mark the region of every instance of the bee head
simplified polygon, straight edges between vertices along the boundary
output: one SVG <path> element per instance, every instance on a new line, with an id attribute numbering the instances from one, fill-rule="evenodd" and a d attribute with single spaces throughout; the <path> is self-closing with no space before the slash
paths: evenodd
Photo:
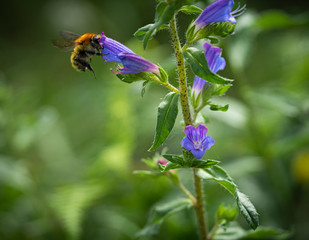
<path id="1" fill-rule="evenodd" d="M 100 40 L 101 36 L 99 33 L 98 35 L 94 36 L 91 41 L 91 45 L 95 48 L 99 50 L 102 50 L 103 48 L 99 43 L 99 38 Z"/>

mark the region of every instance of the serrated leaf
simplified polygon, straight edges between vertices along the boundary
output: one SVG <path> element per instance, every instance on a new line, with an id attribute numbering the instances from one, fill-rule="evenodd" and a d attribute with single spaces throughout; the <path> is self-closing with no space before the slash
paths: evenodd
<path id="1" fill-rule="evenodd" d="M 164 221 L 166 218 L 172 215 L 185 209 L 191 208 L 192 206 L 192 201 L 186 198 L 182 198 L 171 202 L 156 205 L 152 210 L 148 219 L 148 222 L 144 228 L 136 234 L 136 237 L 148 236 L 152 235 L 157 234 L 158 231 L 160 226 Z"/>
<path id="2" fill-rule="evenodd" d="M 232 80 L 222 77 L 210 71 L 204 52 L 199 50 L 196 48 L 191 47 L 186 50 L 182 52 L 184 56 L 186 61 L 190 66 L 195 75 L 199 76 L 200 78 L 204 79 L 209 82 L 220 84 L 224 84 L 231 83 Z"/>
<path id="3" fill-rule="evenodd" d="M 157 119 L 156 132 L 153 144 L 152 145 L 148 151 L 152 151 L 159 147 L 166 139 L 171 131 L 174 125 L 178 112 L 178 104 L 179 94 L 173 93 L 168 93 L 160 104 L 158 108 L 158 114 Z"/>
<path id="4" fill-rule="evenodd" d="M 252 229 L 256 229 L 256 228 L 259 224 L 259 215 L 256 210 L 254 206 L 246 195 L 239 191 L 237 186 L 233 181 L 231 178 L 224 169 L 218 166 L 214 166 L 211 168 L 202 170 L 198 170 L 197 174 L 200 178 L 210 180 L 214 180 L 226 189 L 233 195 L 235 199 L 241 214 L 242 214 Z"/>
<path id="5" fill-rule="evenodd" d="M 229 106 L 229 104 L 228 104 L 224 106 L 219 105 L 215 104 L 211 104 L 210 102 L 209 107 L 210 105 L 210 110 L 215 111 L 221 111 L 226 112 L 228 110 Z"/>
<path id="6" fill-rule="evenodd" d="M 196 6 L 192 5 L 185 5 L 187 6 L 183 6 L 182 9 L 181 7 L 179 11 L 183 12 L 187 14 L 200 14 L 203 10 L 200 8 Z"/>

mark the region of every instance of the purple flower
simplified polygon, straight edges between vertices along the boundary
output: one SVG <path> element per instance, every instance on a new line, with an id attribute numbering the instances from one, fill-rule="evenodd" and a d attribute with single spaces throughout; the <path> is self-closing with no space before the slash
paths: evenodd
<path id="1" fill-rule="evenodd" d="M 103 49 L 101 53 L 105 55 L 102 56 L 106 62 L 110 61 L 111 62 L 116 62 L 121 63 L 121 60 L 118 55 L 121 53 L 125 52 L 126 53 L 134 53 L 133 51 L 124 45 L 120 43 L 119 42 L 105 36 L 104 32 L 102 32 L 101 37 L 99 40 L 100 45 L 104 48 Z"/>
<path id="2" fill-rule="evenodd" d="M 200 124 L 195 128 L 195 127 L 190 125 L 186 126 L 184 131 L 186 135 L 183 139 L 181 143 L 182 146 L 193 154 L 195 158 L 200 159 L 202 158 L 205 153 L 206 150 L 213 146 L 215 142 L 213 138 L 210 136 L 206 136 L 207 130 L 206 126 L 202 124 Z"/>
<path id="3" fill-rule="evenodd" d="M 119 53 L 118 56 L 121 61 L 123 65 L 123 67 L 116 67 L 121 70 L 119 71 L 112 71 L 113 73 L 118 74 L 138 73 L 145 71 L 146 72 L 151 72 L 160 75 L 159 68 L 158 66 L 137 55 L 134 53 Z"/>
<path id="4" fill-rule="evenodd" d="M 205 42 L 203 46 L 205 50 L 205 56 L 208 63 L 209 69 L 214 73 L 215 73 L 220 70 L 222 70 L 225 68 L 226 64 L 225 58 L 221 57 L 221 49 L 218 47 L 213 47 L 207 42 Z"/>
<path id="5" fill-rule="evenodd" d="M 205 56 L 210 70 L 214 73 L 225 68 L 226 63 L 224 58 L 222 57 L 221 56 L 221 49 L 218 47 L 212 47 L 207 41 L 204 45 L 205 52 Z M 207 82 L 207 81 L 197 76 L 195 76 L 192 89 L 191 96 L 196 107 L 198 106 L 198 103 L 199 95 L 202 91 Z"/>
<path id="6" fill-rule="evenodd" d="M 241 9 L 239 5 L 237 9 L 233 11 L 232 10 L 234 5 L 234 1 L 232 0 L 218 0 L 208 6 L 207 6 L 193 24 L 196 25 L 196 30 L 203 28 L 207 25 L 211 23 L 226 22 L 230 22 L 236 25 L 236 21 L 235 17 L 239 16 L 244 13 L 245 7 L 244 5 Z"/>
<path id="7" fill-rule="evenodd" d="M 194 94 L 196 96 L 201 93 L 204 87 L 207 82 L 208 81 L 206 81 L 203 79 L 197 76 L 195 76 L 194 82 L 192 88 L 192 94 Z"/>
<path id="8" fill-rule="evenodd" d="M 191 93 L 192 104 L 195 109 L 198 107 L 199 103 L 200 96 L 207 81 L 197 76 L 195 76 L 192 88 Z"/>
<path id="9" fill-rule="evenodd" d="M 160 75 L 159 68 L 158 66 L 137 55 L 130 49 L 117 41 L 110 38 L 106 37 L 103 31 L 101 37 L 99 40 L 100 45 L 103 47 L 102 54 L 105 54 L 102 56 L 106 63 L 107 61 L 113 62 L 122 63 L 123 67 L 116 67 L 121 71 L 112 71 L 113 73 L 120 74 L 139 73 L 144 71 L 154 73 Z"/>

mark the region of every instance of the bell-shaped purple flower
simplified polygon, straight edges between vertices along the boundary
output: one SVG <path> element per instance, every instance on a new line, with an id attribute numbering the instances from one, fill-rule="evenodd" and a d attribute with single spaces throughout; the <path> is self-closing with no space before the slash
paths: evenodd
<path id="1" fill-rule="evenodd" d="M 203 44 L 205 51 L 205 56 L 210 70 L 214 73 L 225 68 L 226 64 L 225 58 L 221 57 L 221 49 L 218 47 L 213 47 L 207 42 Z M 205 86 L 208 83 L 208 87 L 210 83 L 203 79 L 197 76 L 195 76 L 192 88 L 191 95 L 192 100 L 195 107 L 197 107 L 199 103 L 199 97 Z"/>
<path id="2" fill-rule="evenodd" d="M 190 125 L 185 127 L 184 131 L 186 135 L 183 139 L 181 143 L 182 147 L 189 151 L 193 154 L 195 158 L 200 159 L 202 158 L 205 153 L 206 150 L 213 146 L 215 142 L 213 138 L 210 136 L 206 136 L 207 132 L 207 129 L 205 125 L 201 124 L 196 127 Z"/>
<path id="3" fill-rule="evenodd" d="M 154 73 L 159 75 L 160 74 L 158 66 L 135 54 L 136 53 L 119 53 L 118 56 L 121 61 L 123 65 L 123 67 L 116 67 L 121 71 L 112 71 L 113 73 L 120 74 L 139 73 L 144 71 L 147 72 Z"/>
<path id="4" fill-rule="evenodd" d="M 225 68 L 226 64 L 225 58 L 221 57 L 222 50 L 218 47 L 213 47 L 207 42 L 205 42 L 203 46 L 205 50 L 205 56 L 210 70 L 214 73 L 215 73 L 220 70 L 222 70 Z"/>
<path id="5" fill-rule="evenodd" d="M 230 22 L 236 25 L 236 21 L 235 17 L 239 16 L 244 13 L 245 7 L 244 5 L 241 9 L 239 6 L 236 10 L 232 11 L 234 5 L 234 1 L 232 0 L 218 0 L 208 6 L 207 6 L 193 24 L 196 25 L 195 31 L 196 30 L 201 29 L 205 27 L 207 25 L 211 23 L 226 22 Z"/>
<path id="6" fill-rule="evenodd" d="M 208 81 L 206 81 L 203 79 L 197 76 L 195 76 L 194 82 L 192 88 L 192 94 L 194 94 L 196 96 L 201 93 L 204 87 L 207 82 Z"/>
<path id="7" fill-rule="evenodd" d="M 113 73 L 120 74 L 139 73 L 144 71 L 152 73 L 160 74 L 158 66 L 137 55 L 130 49 L 117 41 L 110 38 L 106 37 L 103 31 L 99 40 L 100 45 L 103 47 L 102 53 L 103 60 L 104 58 L 107 63 L 108 61 L 113 62 L 122 63 L 123 67 L 117 67 L 121 71 L 112 71 Z"/>
<path id="8" fill-rule="evenodd" d="M 198 107 L 201 94 L 205 85 L 208 82 L 203 79 L 197 76 L 195 76 L 193 84 L 191 91 L 191 98 L 192 104 L 195 110 Z"/>
<path id="9" fill-rule="evenodd" d="M 134 53 L 133 51 L 124 45 L 115 40 L 112 39 L 105 36 L 104 32 L 102 32 L 101 37 L 99 40 L 100 45 L 104 48 L 103 49 L 101 53 L 103 54 L 103 58 L 106 62 L 110 61 L 111 62 L 116 62 L 121 63 L 121 60 L 118 55 L 121 53 L 125 52 L 126 53 Z"/>

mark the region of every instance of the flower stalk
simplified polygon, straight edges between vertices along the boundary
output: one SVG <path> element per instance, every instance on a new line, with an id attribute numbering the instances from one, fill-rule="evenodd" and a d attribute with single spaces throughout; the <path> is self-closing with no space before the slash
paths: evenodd
<path id="1" fill-rule="evenodd" d="M 188 98 L 187 82 L 185 66 L 184 59 L 181 49 L 182 49 L 180 43 L 177 31 L 176 21 L 174 16 L 170 22 L 170 28 L 171 36 L 176 58 L 177 65 L 177 69 L 179 81 L 179 86 L 180 98 L 182 110 L 184 121 L 186 126 L 192 125 L 192 121 L 191 116 Z M 194 205 L 197 217 L 200 232 L 201 240 L 207 240 L 207 229 L 205 215 L 203 193 L 203 189 L 202 180 L 196 174 L 196 169 L 193 169 L 194 181 L 195 188 L 196 200 Z"/>
<path id="2" fill-rule="evenodd" d="M 175 16 L 174 16 L 170 22 L 170 29 L 172 41 L 176 57 L 177 67 L 178 76 L 179 80 L 179 85 L 180 99 L 185 125 L 192 125 L 191 115 L 190 110 L 188 98 L 187 83 L 185 65 L 184 61 L 184 57 L 181 50 L 181 47 L 177 31 Z"/>

